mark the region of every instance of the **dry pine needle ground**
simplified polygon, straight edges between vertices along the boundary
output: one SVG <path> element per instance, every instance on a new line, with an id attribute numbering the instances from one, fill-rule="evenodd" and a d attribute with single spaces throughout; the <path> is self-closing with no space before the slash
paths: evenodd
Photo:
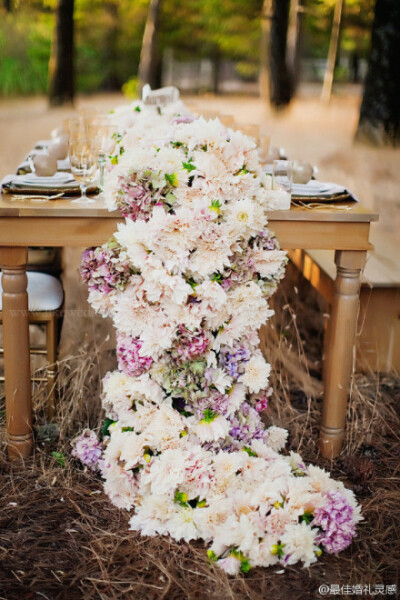
<path id="1" fill-rule="evenodd" d="M 348 415 L 347 440 L 341 458 L 333 463 L 319 457 L 316 446 L 321 400 L 322 305 L 303 281 L 295 289 L 287 279 L 275 299 L 276 318 L 264 333 L 266 351 L 273 367 L 275 394 L 265 415 L 266 422 L 289 428 L 289 447 L 300 451 L 306 460 L 328 469 L 355 491 L 363 507 L 364 520 L 352 545 L 338 556 L 324 556 L 312 567 L 254 569 L 244 576 L 228 577 L 208 561 L 203 543 L 179 544 L 166 537 L 141 538 L 139 534 L 128 531 L 128 514 L 113 507 L 103 492 L 100 478 L 85 471 L 70 456 L 70 440 L 85 426 L 98 427 L 101 422 L 100 401 L 100 377 L 115 364 L 113 335 L 107 323 L 89 314 L 69 321 L 67 313 L 61 346 L 59 379 L 60 397 L 56 420 L 59 435 L 46 435 L 44 390 L 38 389 L 35 394 L 35 425 L 40 434 L 34 456 L 22 467 L 7 461 L 3 442 L 0 463 L 0 600 L 63 599 L 211 600 L 246 599 L 302 600 L 322 598 L 318 591 L 320 584 L 398 584 L 398 567 L 400 563 L 400 508 L 399 477 L 400 455 L 400 376 L 372 374 L 354 376 Z M 51 454 L 55 451 L 63 454 L 64 465 Z M 2 405 L 2 432 L 5 425 Z"/>

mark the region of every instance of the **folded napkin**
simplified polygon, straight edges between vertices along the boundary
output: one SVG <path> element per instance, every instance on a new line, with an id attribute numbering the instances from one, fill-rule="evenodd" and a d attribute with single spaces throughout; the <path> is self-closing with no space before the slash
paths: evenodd
<path id="1" fill-rule="evenodd" d="M 35 143 L 34 149 L 45 149 L 55 140 L 49 139 L 51 140 L 40 140 Z"/>
<path id="2" fill-rule="evenodd" d="M 80 193 L 80 189 L 79 184 L 70 173 L 56 172 L 52 177 L 40 177 L 33 173 L 29 173 L 24 175 L 8 175 L 4 177 L 1 183 L 1 189 L 3 192 L 22 193 L 41 193 L 50 194 L 62 192 L 70 194 L 76 194 Z M 87 191 L 93 193 L 98 192 L 98 183 L 95 181 L 89 184 Z"/>
<path id="3" fill-rule="evenodd" d="M 328 182 L 321 182 L 317 180 L 311 180 L 306 184 L 298 184 L 296 183 L 292 184 L 292 197 L 306 199 L 328 199 L 332 200 L 349 196 L 354 200 L 358 201 L 349 190 L 342 186 Z"/>
<path id="4" fill-rule="evenodd" d="M 35 156 L 39 154 L 45 154 L 44 150 L 36 150 L 34 149 L 27 155 L 22 163 L 18 167 L 15 174 L 21 175 L 32 172 L 32 161 Z M 65 159 L 57 161 L 57 171 L 70 171 L 71 165 L 68 157 Z"/>

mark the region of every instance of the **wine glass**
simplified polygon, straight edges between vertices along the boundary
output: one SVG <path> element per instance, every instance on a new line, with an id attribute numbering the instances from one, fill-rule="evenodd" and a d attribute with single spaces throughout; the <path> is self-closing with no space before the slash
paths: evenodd
<path id="1" fill-rule="evenodd" d="M 88 204 L 93 203 L 96 201 L 87 197 L 86 192 L 88 184 L 94 180 L 96 176 L 97 166 L 97 157 L 96 152 L 91 145 L 89 139 L 70 139 L 69 144 L 69 157 L 71 165 L 71 172 L 75 179 L 79 182 L 81 191 L 81 197 L 72 201 L 72 203 L 83 204 Z"/>
<path id="2" fill-rule="evenodd" d="M 85 118 L 85 125 L 88 139 L 90 140 L 91 145 L 97 153 L 99 169 L 100 173 L 99 182 L 100 189 L 103 190 L 104 186 L 104 169 L 106 161 L 106 156 L 111 154 L 114 150 L 116 143 L 116 136 L 117 130 L 115 126 L 111 124 L 109 119 L 103 117 Z"/>

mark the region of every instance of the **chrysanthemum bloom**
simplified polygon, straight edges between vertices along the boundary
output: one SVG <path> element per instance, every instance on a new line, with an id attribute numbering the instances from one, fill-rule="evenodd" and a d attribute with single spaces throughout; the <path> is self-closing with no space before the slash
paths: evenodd
<path id="1" fill-rule="evenodd" d="M 117 335 L 117 351 L 118 365 L 121 370 L 128 375 L 135 377 L 138 377 L 149 370 L 153 362 L 153 358 L 146 356 L 140 356 L 140 350 L 142 346 L 142 341 L 137 338 L 133 338 L 124 334 Z"/>
<path id="2" fill-rule="evenodd" d="M 98 468 L 99 461 L 102 454 L 102 449 L 96 434 L 93 430 L 85 429 L 79 436 L 72 441 L 73 448 L 72 455 L 94 471 Z"/>
<path id="3" fill-rule="evenodd" d="M 319 534 L 317 542 L 323 545 L 325 550 L 329 553 L 336 553 L 346 548 L 350 543 L 355 534 L 355 527 L 353 515 L 354 513 L 353 507 L 348 503 L 346 499 L 340 492 L 332 491 L 328 491 L 326 496 L 327 500 L 323 507 L 317 509 L 314 516 L 313 525 L 317 525 L 322 528 L 324 533 Z"/>
<path id="4" fill-rule="evenodd" d="M 82 256 L 80 268 L 80 274 L 84 282 L 88 284 L 89 291 L 96 291 L 104 294 L 108 294 L 115 289 L 123 289 L 132 274 L 132 269 L 121 248 L 114 240 L 97 248 L 91 248 L 84 251 Z"/>

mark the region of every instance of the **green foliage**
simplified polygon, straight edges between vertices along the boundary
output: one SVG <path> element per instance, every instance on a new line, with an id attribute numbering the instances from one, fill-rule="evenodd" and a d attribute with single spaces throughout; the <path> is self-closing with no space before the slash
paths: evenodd
<path id="1" fill-rule="evenodd" d="M 135 99 L 138 97 L 137 90 L 138 82 L 138 78 L 136 77 L 131 77 L 127 82 L 123 84 L 122 89 L 123 94 L 128 98 L 131 99 Z"/>
<path id="2" fill-rule="evenodd" d="M 343 8 L 340 38 L 340 48 L 347 52 L 358 50 L 360 56 L 366 56 L 369 48 L 370 33 L 373 17 L 375 0 L 345 0 Z M 321 58 L 326 58 L 328 50 L 332 25 L 334 8 L 336 0 L 308 0 L 306 4 L 306 10 L 304 14 L 304 22 L 303 51 L 305 56 Z"/>
<path id="3" fill-rule="evenodd" d="M 66 466 L 65 465 L 65 458 L 63 453 L 55 451 L 54 450 L 51 454 L 52 456 L 58 464 L 62 467 Z"/>
<path id="4" fill-rule="evenodd" d="M 39 19 L 33 19 L 31 11 L 27 10 L 22 14 L 3 14 L 0 20 L 0 52 L 1 56 L 0 65 L 0 95 L 6 95 L 36 93 L 45 92 L 47 84 L 47 73 L 51 42 L 51 29 L 49 15 L 45 14 Z"/>
<path id="5" fill-rule="evenodd" d="M 161 58 L 166 49 L 172 49 L 176 58 L 182 60 L 206 57 L 217 63 L 222 59 L 235 61 L 237 73 L 245 80 L 255 79 L 258 74 L 262 0 L 185 0 L 162 0 L 157 49 Z M 127 97 L 136 98 L 137 74 L 143 33 L 149 4 L 148 0 L 75 0 L 76 58 L 76 91 L 85 92 L 122 88 Z M 0 95 L 45 93 L 47 86 L 47 77 L 57 0 L 21 0 L 14 3 L 15 11 L 9 15 L 0 5 Z M 311 57 L 327 57 L 335 0 L 304 0 L 305 11 L 303 15 L 303 55 Z M 374 9 L 374 0 L 348 0 L 344 3 L 340 48 L 347 53 L 357 50 L 360 56 L 366 56 L 369 44 L 369 35 Z"/>

